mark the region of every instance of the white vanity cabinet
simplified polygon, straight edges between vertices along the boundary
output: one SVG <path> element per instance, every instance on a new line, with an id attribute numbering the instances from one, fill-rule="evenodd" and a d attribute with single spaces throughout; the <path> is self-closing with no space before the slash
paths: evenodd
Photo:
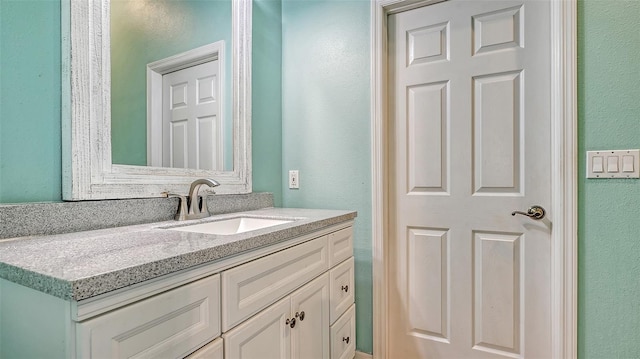
<path id="1" fill-rule="evenodd" d="M 355 324 L 355 317 L 354 304 L 354 279 L 353 236 L 352 228 L 348 227 L 299 245 L 222 272 L 222 312 L 225 347 L 225 358 L 257 359 L 270 358 L 316 358 L 320 359 L 351 358 L 355 355 L 355 325 L 351 326 L 347 323 Z M 330 331 L 336 331 L 335 337 L 341 340 L 331 340 Z M 310 282 L 294 291 L 298 286 Z"/>
<path id="2" fill-rule="evenodd" d="M 103 358 L 176 358 L 187 357 L 193 359 L 303 358 L 324 359 L 353 358 L 355 353 L 354 271 L 352 221 L 347 221 L 291 239 L 251 250 L 239 254 L 80 301 L 68 301 L 0 279 L 0 357 Z M 27 328 L 14 323 L 38 323 L 44 321 L 42 325 Z"/>

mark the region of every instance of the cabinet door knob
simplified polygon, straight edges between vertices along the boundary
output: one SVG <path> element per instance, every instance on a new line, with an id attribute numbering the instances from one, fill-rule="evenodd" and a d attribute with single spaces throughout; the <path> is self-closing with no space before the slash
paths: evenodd
<path id="1" fill-rule="evenodd" d="M 285 323 L 285 324 L 290 326 L 290 328 L 294 328 L 296 323 L 296 319 L 294 318 L 290 318 L 292 319 L 287 319 Z"/>
<path id="2" fill-rule="evenodd" d="M 305 317 L 305 312 L 303 311 L 299 312 L 296 312 L 295 316 L 297 319 L 298 317 L 300 321 L 303 321 Z"/>
<path id="3" fill-rule="evenodd" d="M 345 285 L 341 287 L 341 291 L 342 290 L 346 293 L 348 292 L 349 286 L 347 285 Z"/>
<path id="4" fill-rule="evenodd" d="M 342 340 L 344 342 L 347 344 L 349 344 L 350 338 L 351 337 L 343 337 Z"/>

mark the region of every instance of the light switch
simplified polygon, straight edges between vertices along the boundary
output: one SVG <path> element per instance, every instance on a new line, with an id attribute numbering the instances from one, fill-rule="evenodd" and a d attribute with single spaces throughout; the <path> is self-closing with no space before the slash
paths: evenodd
<path id="1" fill-rule="evenodd" d="M 640 149 L 633 149 L 629 150 L 613 150 L 587 151 L 586 162 L 587 166 L 587 178 L 611 179 L 613 178 L 640 179 Z"/>
<path id="2" fill-rule="evenodd" d="M 592 159 L 592 172 L 595 173 L 602 173 L 604 172 L 603 161 L 603 156 L 594 156 Z"/>
<path id="3" fill-rule="evenodd" d="M 629 173 L 635 172 L 634 171 L 634 157 L 631 155 L 626 155 L 622 157 L 622 172 Z"/>
<path id="4" fill-rule="evenodd" d="M 618 159 L 620 158 L 617 156 L 608 156 L 607 159 L 607 172 L 610 173 L 615 173 L 619 172 Z"/>

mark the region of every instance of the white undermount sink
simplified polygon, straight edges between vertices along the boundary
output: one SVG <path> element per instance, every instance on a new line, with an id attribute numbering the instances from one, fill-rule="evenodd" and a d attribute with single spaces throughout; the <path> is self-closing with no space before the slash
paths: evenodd
<path id="1" fill-rule="evenodd" d="M 169 228 L 167 229 L 178 231 L 222 235 L 230 235 L 266 228 L 292 222 L 292 219 L 278 219 L 268 218 L 246 217 L 237 217 L 233 218 L 198 224 L 179 227 Z"/>

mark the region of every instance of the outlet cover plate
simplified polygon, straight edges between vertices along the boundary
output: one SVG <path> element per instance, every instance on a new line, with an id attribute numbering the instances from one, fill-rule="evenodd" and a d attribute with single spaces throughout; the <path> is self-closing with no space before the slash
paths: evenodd
<path id="1" fill-rule="evenodd" d="M 289 188 L 292 189 L 299 189 L 299 171 L 297 170 L 290 170 L 289 173 Z"/>

